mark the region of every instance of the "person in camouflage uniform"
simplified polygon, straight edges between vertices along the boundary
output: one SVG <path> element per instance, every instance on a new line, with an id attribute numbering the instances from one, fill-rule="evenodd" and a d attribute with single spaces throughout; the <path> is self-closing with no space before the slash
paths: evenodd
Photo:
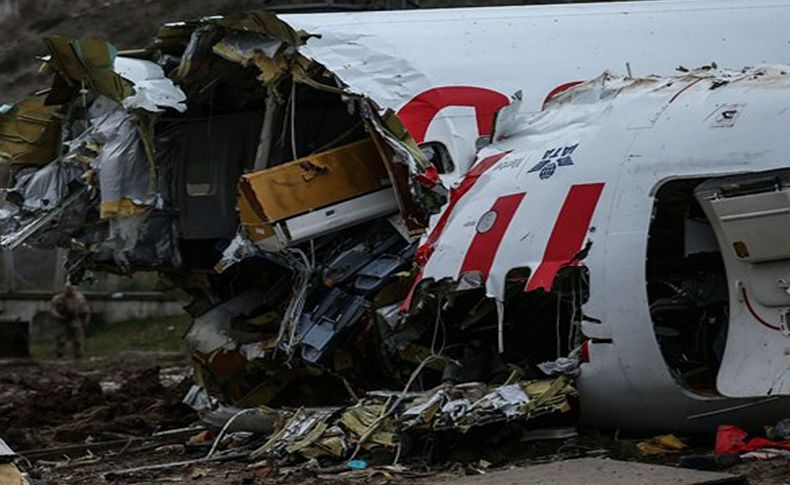
<path id="1" fill-rule="evenodd" d="M 72 285 L 66 283 L 64 291 L 52 297 L 51 306 L 51 314 L 55 322 L 55 353 L 57 357 L 63 357 L 67 340 L 71 340 L 74 358 L 82 358 L 84 332 L 84 327 L 89 323 L 90 315 L 90 309 L 84 296 Z"/>

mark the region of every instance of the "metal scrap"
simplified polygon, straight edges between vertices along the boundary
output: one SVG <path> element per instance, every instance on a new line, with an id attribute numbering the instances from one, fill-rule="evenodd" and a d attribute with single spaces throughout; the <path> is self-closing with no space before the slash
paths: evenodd
<path id="1" fill-rule="evenodd" d="M 265 456 L 281 457 L 295 453 L 307 458 L 326 456 L 337 458 L 348 457 L 356 445 L 368 450 L 379 449 L 394 450 L 406 434 L 422 434 L 440 431 L 453 431 L 464 433 L 473 428 L 500 422 L 523 421 L 547 414 L 569 411 L 568 399 L 576 394 L 567 377 L 560 377 L 553 381 L 524 381 L 497 386 L 490 386 L 480 383 L 467 383 L 454 386 L 442 386 L 433 390 L 398 395 L 394 392 L 372 392 L 352 406 L 328 408 L 302 408 L 291 411 L 280 411 L 290 416 L 265 444 L 250 455 L 254 458 Z"/>

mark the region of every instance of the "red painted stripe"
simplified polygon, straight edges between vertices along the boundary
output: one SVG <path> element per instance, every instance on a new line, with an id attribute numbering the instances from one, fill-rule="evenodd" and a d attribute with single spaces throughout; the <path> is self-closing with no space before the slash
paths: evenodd
<path id="1" fill-rule="evenodd" d="M 552 89 L 547 95 L 544 99 L 543 103 L 542 108 L 545 108 L 547 104 L 551 99 L 557 95 L 570 89 L 578 85 L 583 83 L 583 81 L 574 81 L 559 85 Z"/>
<path id="2" fill-rule="evenodd" d="M 481 160 L 474 165 L 458 185 L 450 189 L 449 200 L 447 206 L 440 216 L 436 224 L 424 243 L 418 248 L 415 255 L 415 259 L 420 267 L 424 267 L 434 250 L 434 245 L 442 233 L 453 210 L 462 197 L 472 188 L 482 174 L 493 166 L 500 160 L 510 153 L 509 151 L 487 157 Z M 399 308 L 400 313 L 405 313 L 410 309 L 414 291 L 422 278 L 422 271 L 420 271 L 417 276 L 409 293 Z"/>
<path id="3" fill-rule="evenodd" d="M 698 78 L 681 89 L 671 98 L 668 104 L 670 104 L 674 102 L 680 95 L 693 86 L 699 82 L 704 78 Z"/>
<path id="4" fill-rule="evenodd" d="M 541 289 L 545 291 L 551 291 L 555 276 L 562 267 L 579 263 L 573 258 L 582 248 L 590 222 L 604 185 L 603 183 L 574 185 L 569 190 L 547 244 L 542 261 L 530 279 L 526 291 Z"/>
<path id="5" fill-rule="evenodd" d="M 424 141 L 430 124 L 436 116 L 443 108 L 451 106 L 465 106 L 474 107 L 479 135 L 486 136 L 491 134 L 494 118 L 497 111 L 509 103 L 508 97 L 496 91 L 490 89 L 472 86 L 444 86 L 430 89 L 419 94 L 406 103 L 397 113 L 400 118 L 415 140 L 419 143 Z"/>
<path id="6" fill-rule="evenodd" d="M 498 198 L 493 205 L 490 210 L 496 213 L 496 218 L 492 227 L 484 233 L 476 233 L 467 252 L 460 271 L 461 274 L 471 271 L 479 271 L 486 280 L 503 237 L 519 205 L 526 193 L 518 193 Z"/>
<path id="7" fill-rule="evenodd" d="M 752 306 L 748 296 L 745 288 L 741 288 L 742 296 L 745 304 L 748 310 L 751 314 L 759 323 L 768 328 L 772 330 L 781 331 L 781 327 L 768 322 L 761 317 L 757 313 Z"/>
<path id="8" fill-rule="evenodd" d="M 418 249 L 415 255 L 416 260 L 422 267 L 426 264 L 434 249 L 434 245 L 440 236 L 454 208 L 461 199 L 474 185 L 482 174 L 511 152 L 508 151 L 487 157 L 476 163 L 458 185 L 450 189 L 449 201 L 447 206 L 440 216 L 435 226 L 425 241 Z"/>

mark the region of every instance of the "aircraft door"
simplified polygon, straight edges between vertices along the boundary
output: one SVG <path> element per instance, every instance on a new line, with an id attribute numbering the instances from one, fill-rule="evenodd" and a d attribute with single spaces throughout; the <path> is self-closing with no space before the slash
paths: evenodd
<path id="1" fill-rule="evenodd" d="M 747 397 L 773 395 L 790 395 L 790 169 L 707 180 L 696 188 L 695 196 L 706 214 L 716 234 L 725 264 L 730 297 L 727 342 L 715 386 L 721 394 L 730 397 Z"/>

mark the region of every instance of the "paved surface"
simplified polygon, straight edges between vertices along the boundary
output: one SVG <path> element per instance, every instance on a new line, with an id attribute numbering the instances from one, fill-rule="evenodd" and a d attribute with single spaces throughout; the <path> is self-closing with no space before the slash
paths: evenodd
<path id="1" fill-rule="evenodd" d="M 735 484 L 748 483 L 741 477 L 724 473 L 706 472 L 658 465 L 594 458 L 584 458 L 551 463 L 524 468 L 514 468 L 509 470 L 451 480 L 453 484 L 496 485 L 542 485 L 565 484 L 607 485 L 656 484 L 689 485 Z"/>

